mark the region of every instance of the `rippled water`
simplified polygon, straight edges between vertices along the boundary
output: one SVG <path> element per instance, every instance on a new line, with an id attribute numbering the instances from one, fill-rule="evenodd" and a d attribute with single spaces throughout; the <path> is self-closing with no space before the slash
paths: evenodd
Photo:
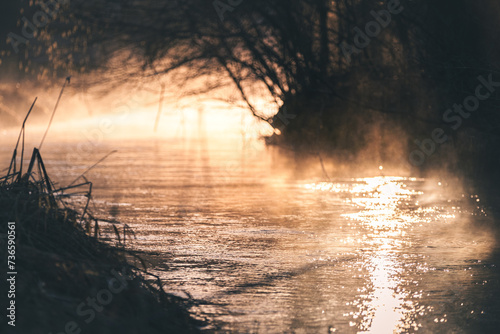
<path id="1" fill-rule="evenodd" d="M 130 246 L 147 252 L 155 273 L 160 275 L 172 292 L 181 295 L 190 294 L 209 303 L 192 310 L 217 320 L 221 328 L 219 332 L 270 333 L 402 333 L 418 331 L 424 333 L 497 333 L 500 326 L 498 251 L 491 233 L 479 226 L 489 219 L 481 210 L 479 198 L 463 193 L 443 180 L 420 179 L 378 173 L 328 181 L 321 175 L 306 175 L 298 173 L 291 164 L 284 165 L 275 153 L 258 142 L 237 143 L 196 140 L 111 142 L 93 147 L 92 153 L 81 153 L 79 158 L 67 154 L 77 152 L 78 144 L 45 145 L 43 154 L 52 179 L 65 185 L 113 148 L 119 150 L 86 176 L 94 182 L 95 209 L 105 218 L 115 218 L 130 225 L 138 235 Z M 1 147 L 1 169 L 7 166 L 11 147 Z"/>

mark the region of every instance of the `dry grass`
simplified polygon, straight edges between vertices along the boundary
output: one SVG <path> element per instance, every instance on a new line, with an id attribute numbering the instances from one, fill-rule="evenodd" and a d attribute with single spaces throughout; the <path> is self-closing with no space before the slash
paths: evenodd
<path id="1" fill-rule="evenodd" d="M 152 280 L 145 267 L 139 268 L 137 264 L 144 262 L 129 260 L 138 257 L 123 247 L 116 247 L 99 239 L 99 226 L 96 219 L 87 210 L 91 195 L 92 184 L 86 180 L 68 188 L 55 189 L 48 175 L 38 150 L 34 149 L 30 165 L 24 174 L 22 165 L 16 167 L 17 151 L 16 147 L 9 172 L 0 179 L 0 241 L 1 255 L 7 248 L 7 222 L 16 222 L 16 269 L 17 273 L 16 294 L 17 319 L 15 328 L 7 326 L 12 333 L 65 333 L 65 324 L 74 320 L 85 333 L 194 333 L 207 323 L 194 319 L 188 310 L 196 301 L 183 299 L 165 292 L 159 280 Z M 95 297 L 98 291 L 109 288 L 109 280 L 114 278 L 113 271 L 118 272 L 120 277 L 128 277 L 126 289 L 113 295 L 112 301 L 95 314 L 95 318 L 87 322 L 90 316 L 83 316 L 77 312 L 78 306 L 89 298 Z M 8 290 L 6 279 L 1 278 L 0 289 L 3 293 Z M 5 254 L 0 261 L 2 268 L 7 268 L 7 258 Z M 121 228 L 113 227 L 117 234 Z M 85 201 L 75 201 L 79 198 Z"/>

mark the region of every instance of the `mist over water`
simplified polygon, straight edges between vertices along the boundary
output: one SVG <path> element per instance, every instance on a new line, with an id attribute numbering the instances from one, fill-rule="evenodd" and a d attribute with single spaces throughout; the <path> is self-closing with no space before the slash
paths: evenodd
<path id="1" fill-rule="evenodd" d="M 365 1 L 284 0 L 252 1 L 11 0 L 3 8 L 0 34 L 0 178 L 7 171 L 25 115 L 36 100 L 22 136 L 24 173 L 34 147 L 41 148 L 41 155 L 56 189 L 84 179 L 93 182 L 90 211 L 98 220 L 104 242 L 115 243 L 112 222 L 130 227 L 125 246 L 141 255 L 168 292 L 195 301 L 189 312 L 198 317 L 210 320 L 207 333 L 498 333 L 500 328 L 500 264 L 499 231 L 500 147 L 498 102 L 500 91 L 498 1 Z M 21 177 L 11 184 L 29 187 Z M 18 189 L 5 182 L 6 193 Z M 33 273 L 37 285 L 46 284 Z"/>
<path id="2" fill-rule="evenodd" d="M 153 138 L 117 139 L 111 134 L 103 135 L 97 145 L 84 136 L 75 140 L 69 123 L 56 124 L 42 152 L 49 174 L 61 186 L 69 183 L 100 158 L 113 150 L 119 150 L 85 176 L 94 183 L 94 209 L 97 216 L 126 223 L 135 231 L 137 238 L 128 240 L 128 247 L 145 252 L 145 258 L 152 264 L 151 271 L 161 277 L 169 291 L 182 296 L 190 295 L 207 303 L 194 308 L 195 314 L 212 317 L 219 323 L 220 331 L 280 333 L 284 332 L 401 333 L 419 330 L 426 332 L 473 332 L 475 328 L 496 328 L 499 303 L 491 299 L 492 291 L 498 291 L 498 269 L 495 264 L 498 249 L 492 233 L 486 227 L 490 219 L 482 209 L 480 199 L 464 191 L 452 177 L 424 178 L 412 176 L 409 171 L 386 170 L 383 166 L 365 166 L 336 173 L 332 164 L 325 159 L 326 174 L 315 156 L 297 162 L 295 157 L 268 146 L 257 136 L 258 131 L 243 131 L 241 119 L 236 117 L 227 132 L 211 131 L 202 113 L 195 112 L 192 119 L 182 124 L 181 118 L 165 117 L 170 133 L 177 128 L 176 135 Z M 0 152 L 1 169 L 8 166 L 12 147 L 4 144 Z M 86 151 L 81 143 L 92 144 L 92 151 Z M 13 131 L 4 134 L 11 142 Z M 37 146 L 36 132 L 30 141 Z M 92 120 L 86 120 L 92 130 Z"/>

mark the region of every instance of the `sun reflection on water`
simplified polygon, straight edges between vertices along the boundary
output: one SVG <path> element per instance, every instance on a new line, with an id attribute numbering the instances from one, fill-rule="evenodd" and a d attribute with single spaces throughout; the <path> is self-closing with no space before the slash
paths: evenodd
<path id="1" fill-rule="evenodd" d="M 413 224 L 423 222 L 425 214 L 435 214 L 435 208 L 414 208 L 413 212 L 407 212 L 408 204 L 417 205 L 415 197 L 423 193 L 407 186 L 407 182 L 419 181 L 415 178 L 395 177 L 373 177 L 352 179 L 347 182 L 330 183 L 326 182 L 316 183 L 305 185 L 306 189 L 344 193 L 346 202 L 360 209 L 353 213 L 345 213 L 340 215 L 349 220 L 354 220 L 364 228 L 363 244 L 369 247 L 369 251 L 364 254 L 361 265 L 367 272 L 367 283 L 363 289 L 365 293 L 360 295 L 351 304 L 357 306 L 359 312 L 353 312 L 344 315 L 353 318 L 349 322 L 349 326 L 356 327 L 359 333 L 399 333 L 418 330 L 420 325 L 414 319 L 419 306 L 415 302 L 419 296 L 415 294 L 408 298 L 409 292 L 403 288 L 404 284 L 403 277 L 404 265 L 398 258 L 398 254 L 407 244 L 406 232 Z M 429 270 L 427 264 L 419 264 L 421 272 Z"/>
<path id="2" fill-rule="evenodd" d="M 397 287 L 401 282 L 397 279 L 400 269 L 397 262 L 391 255 L 391 250 L 382 250 L 370 258 L 369 263 L 371 271 L 371 282 L 373 290 L 365 306 L 368 310 L 367 316 L 365 316 L 361 325 L 362 332 L 387 333 L 397 328 L 403 317 L 403 312 L 402 308 L 405 296 L 402 292 L 396 292 Z"/>

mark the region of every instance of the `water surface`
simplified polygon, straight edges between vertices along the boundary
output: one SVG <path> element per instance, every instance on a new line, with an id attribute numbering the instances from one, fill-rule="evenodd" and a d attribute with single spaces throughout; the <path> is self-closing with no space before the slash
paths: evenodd
<path id="1" fill-rule="evenodd" d="M 495 332 L 500 327 L 498 293 L 500 287 L 496 245 L 490 232 L 477 226 L 489 219 L 482 211 L 479 198 L 462 192 L 444 180 L 424 179 L 398 175 L 385 175 L 381 172 L 327 180 L 323 174 L 307 175 L 297 173 L 292 163 L 283 165 L 277 153 L 257 141 L 242 141 L 166 140 L 110 141 L 93 146 L 92 152 L 81 148 L 81 143 L 47 144 L 42 151 L 50 176 L 62 185 L 67 184 L 112 149 L 119 150 L 86 175 L 94 184 L 94 208 L 103 218 L 120 220 L 133 228 L 137 237 L 128 246 L 147 252 L 152 271 L 164 280 L 171 292 L 184 296 L 189 294 L 208 303 L 197 307 L 193 311 L 216 320 L 220 325 L 219 332 L 264 333 L 378 333 L 435 332 L 454 333 Z M 12 148 L 3 146 L 0 153 L 2 169 L 6 167 Z"/>

